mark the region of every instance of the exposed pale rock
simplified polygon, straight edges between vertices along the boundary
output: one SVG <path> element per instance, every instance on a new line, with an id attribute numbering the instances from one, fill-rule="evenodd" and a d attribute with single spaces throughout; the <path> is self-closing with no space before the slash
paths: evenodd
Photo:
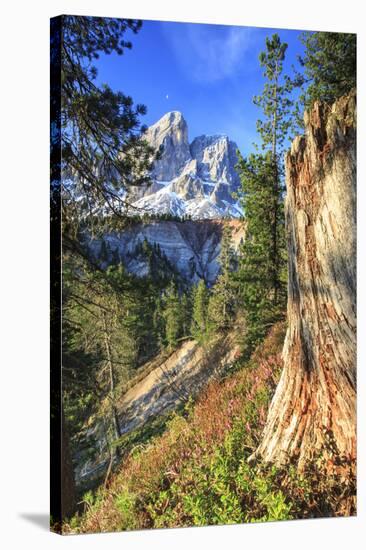
<path id="1" fill-rule="evenodd" d="M 218 258 L 220 251 L 223 228 L 225 224 L 231 228 L 233 244 L 236 249 L 244 237 L 244 227 L 242 222 L 235 220 L 225 221 L 213 220 L 205 221 L 188 221 L 184 222 L 164 221 L 153 222 L 146 224 L 138 224 L 120 233 L 112 233 L 104 236 L 103 240 L 107 243 L 111 256 L 117 253 L 127 270 L 139 276 L 144 276 L 148 274 L 148 261 L 144 262 L 137 258 L 135 252 L 139 244 L 146 240 L 151 244 L 159 245 L 161 251 L 170 263 L 187 283 L 194 284 L 203 278 L 209 286 L 214 283 L 219 272 Z M 100 256 L 102 242 L 99 238 L 89 242 L 89 249 L 96 259 Z"/>
<path id="2" fill-rule="evenodd" d="M 236 144 L 229 140 L 227 136 L 203 136 L 196 137 L 191 144 L 190 149 L 192 157 L 197 160 L 198 168 L 198 174 L 201 178 L 217 182 L 224 182 L 232 186 L 233 190 L 239 186 L 240 182 L 239 177 L 235 169 L 235 164 L 237 163 Z"/>
<path id="3" fill-rule="evenodd" d="M 214 376 L 218 376 L 224 368 L 232 364 L 237 356 L 239 350 L 239 346 L 235 339 L 235 335 L 231 333 L 223 338 L 218 338 L 209 349 L 205 349 L 193 340 L 188 340 L 182 343 L 169 357 L 159 356 L 143 367 L 144 376 L 138 373 L 136 379 L 130 382 L 130 388 L 121 398 L 117 406 L 122 433 L 126 434 L 140 427 L 150 420 L 155 419 L 173 409 L 191 396 L 196 396 Z M 101 477 L 107 468 L 109 460 L 109 445 L 105 438 L 105 429 L 102 422 L 97 421 L 80 436 L 80 446 L 82 450 L 77 458 L 76 477 L 77 483 L 87 487 L 90 482 Z M 98 452 L 94 453 L 97 441 Z"/>
<path id="4" fill-rule="evenodd" d="M 184 173 L 183 175 L 175 179 L 170 185 L 170 191 L 174 192 L 178 195 L 183 199 L 189 200 L 196 199 L 203 199 L 205 195 L 204 192 L 204 186 L 201 180 L 194 175 L 190 173 Z"/>
<path id="5" fill-rule="evenodd" d="M 148 142 L 156 149 L 163 146 L 162 158 L 154 163 L 153 178 L 165 181 L 173 179 L 179 175 L 182 169 L 191 159 L 188 138 L 188 128 L 185 120 L 180 112 L 174 111 L 165 115 L 156 123 L 148 129 L 145 136 Z"/>

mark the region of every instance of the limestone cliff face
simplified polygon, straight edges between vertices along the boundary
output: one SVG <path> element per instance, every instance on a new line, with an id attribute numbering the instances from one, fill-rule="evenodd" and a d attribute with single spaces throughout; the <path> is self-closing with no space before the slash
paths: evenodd
<path id="1" fill-rule="evenodd" d="M 106 242 L 109 257 L 104 260 L 107 265 L 117 256 L 129 272 L 133 273 L 139 276 L 145 276 L 149 274 L 149 264 L 146 258 L 142 257 L 136 253 L 140 244 L 146 239 L 152 245 L 158 245 L 160 250 L 185 282 L 189 284 L 196 284 L 200 279 L 204 279 L 209 286 L 215 282 L 220 269 L 218 261 L 220 252 L 223 229 L 225 225 L 230 227 L 234 249 L 238 249 L 241 241 L 244 237 L 245 231 L 243 222 L 236 220 L 202 220 L 181 222 L 171 221 L 156 221 L 145 224 L 139 223 L 120 233 L 113 233 L 106 235 L 101 239 L 95 239 L 89 243 L 89 249 L 96 260 L 101 258 L 102 241 Z"/>
<path id="2" fill-rule="evenodd" d="M 356 97 L 353 93 L 336 101 L 332 107 L 316 103 L 311 111 L 305 115 L 305 136 L 296 138 L 286 158 L 286 182 L 287 186 L 286 213 L 289 264 L 288 329 L 283 355 L 284 369 L 270 409 L 262 442 L 257 452 L 267 461 L 284 462 L 290 457 L 297 457 L 300 465 L 320 448 L 332 442 L 336 444 L 340 453 L 354 458 L 356 451 Z"/>

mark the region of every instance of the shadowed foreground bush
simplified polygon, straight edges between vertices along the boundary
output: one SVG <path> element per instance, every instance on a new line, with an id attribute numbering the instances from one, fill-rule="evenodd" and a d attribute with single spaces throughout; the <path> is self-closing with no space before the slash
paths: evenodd
<path id="1" fill-rule="evenodd" d="M 196 404 L 190 403 L 182 414 L 176 414 L 169 423 L 165 433 L 131 452 L 105 489 L 101 489 L 94 495 L 89 493 L 84 496 L 84 513 L 76 516 L 63 526 L 63 533 L 94 532 L 184 526 L 252 522 L 355 514 L 355 488 L 354 465 L 337 456 L 334 450 L 334 467 L 332 472 L 320 454 L 301 475 L 293 464 L 282 469 L 266 464 L 249 465 L 247 459 L 257 446 L 266 418 L 268 407 L 281 372 L 281 356 L 285 327 L 282 323 L 275 326 L 248 363 L 221 382 L 212 382 Z"/>

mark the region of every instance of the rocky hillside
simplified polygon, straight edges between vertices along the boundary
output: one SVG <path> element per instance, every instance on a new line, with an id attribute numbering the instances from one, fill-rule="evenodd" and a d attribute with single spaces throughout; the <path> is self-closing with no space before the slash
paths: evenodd
<path id="1" fill-rule="evenodd" d="M 239 346 L 233 333 L 224 337 L 220 336 L 208 347 L 204 348 L 192 339 L 185 340 L 172 354 L 162 353 L 144 366 L 123 390 L 117 405 L 117 412 L 123 437 L 137 432 L 141 439 L 141 430 L 150 431 L 152 426 L 163 424 L 166 414 L 187 402 L 190 398 L 194 397 L 216 376 L 220 377 L 222 371 L 233 363 L 239 355 Z M 78 490 L 84 490 L 105 476 L 109 461 L 109 447 L 103 420 L 103 402 L 99 413 L 90 419 L 78 437 L 78 452 L 74 456 L 75 478 Z"/>
<path id="2" fill-rule="evenodd" d="M 150 268 L 148 257 L 140 249 L 145 240 L 166 259 L 173 270 L 187 283 L 192 284 L 197 283 L 200 279 L 204 279 L 208 285 L 212 285 L 216 279 L 219 271 L 218 257 L 220 252 L 221 238 L 225 224 L 231 228 L 233 245 L 236 250 L 244 236 L 244 227 L 243 222 L 236 220 L 202 220 L 181 222 L 171 221 L 157 221 L 143 224 L 139 223 L 120 233 L 112 233 L 105 236 L 101 239 L 94 239 L 89 244 L 90 253 L 97 259 L 101 259 L 103 246 L 105 255 L 102 259 L 106 266 L 115 259 L 123 263 L 129 272 L 142 276 L 149 274 Z"/>
<path id="3" fill-rule="evenodd" d="M 181 112 L 174 111 L 164 115 L 161 119 L 148 129 L 145 136 L 148 142 L 157 150 L 161 147 L 162 152 L 160 160 L 156 161 L 152 175 L 154 182 L 150 187 L 136 190 L 130 196 L 130 200 L 135 208 L 131 209 L 133 213 L 168 214 L 179 216 L 188 216 L 194 219 L 210 219 L 226 217 L 238 217 L 242 216 L 242 211 L 236 200 L 232 195 L 238 189 L 240 182 L 235 167 L 237 160 L 237 145 L 224 135 L 200 136 L 189 142 L 187 124 Z"/>

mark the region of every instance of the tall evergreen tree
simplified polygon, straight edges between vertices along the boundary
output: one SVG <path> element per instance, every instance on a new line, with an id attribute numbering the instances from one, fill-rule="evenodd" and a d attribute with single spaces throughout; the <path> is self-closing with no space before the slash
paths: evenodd
<path id="1" fill-rule="evenodd" d="M 192 293 L 190 289 L 186 289 L 182 292 L 180 301 L 181 303 L 181 311 L 180 315 L 181 323 L 181 333 L 182 337 L 186 337 L 190 335 L 191 326 L 192 322 L 192 310 L 193 306 L 192 301 Z"/>
<path id="2" fill-rule="evenodd" d="M 201 279 L 193 291 L 193 304 L 192 317 L 191 332 L 193 337 L 200 342 L 206 341 L 209 331 L 208 312 L 209 292 L 203 279 Z"/>
<path id="3" fill-rule="evenodd" d="M 243 189 L 245 193 L 243 200 L 245 207 L 246 237 L 240 251 L 239 268 L 237 274 L 238 283 L 246 321 L 246 333 L 245 342 L 248 353 L 262 340 L 269 328 L 281 315 L 284 308 L 285 298 L 285 265 L 283 248 L 284 244 L 284 226 L 277 227 L 277 242 L 281 242 L 281 259 L 282 273 L 274 273 L 276 266 L 273 262 L 273 213 L 269 207 L 273 199 L 274 184 L 271 154 L 269 152 L 264 155 L 250 155 L 247 159 L 241 158 L 240 163 L 240 171 Z M 281 285 L 276 288 L 272 282 L 280 276 Z M 283 204 L 279 203 L 281 219 L 283 225 Z M 281 293 L 279 297 L 279 288 Z"/>
<path id="4" fill-rule="evenodd" d="M 177 346 L 179 338 L 181 334 L 181 307 L 179 293 L 173 281 L 169 286 L 164 296 L 164 310 L 163 314 L 165 319 L 165 337 L 168 348 L 173 349 Z"/>
<path id="5" fill-rule="evenodd" d="M 165 321 L 163 313 L 163 300 L 160 293 L 154 298 L 153 311 L 153 317 L 152 315 L 153 322 L 152 326 L 156 340 L 158 349 L 162 349 L 164 345 L 165 335 Z"/>
<path id="6" fill-rule="evenodd" d="M 270 156 L 265 156 L 265 163 L 271 162 L 271 169 L 269 175 L 270 183 L 269 187 L 274 188 L 268 200 L 268 208 L 271 214 L 270 228 L 271 232 L 270 247 L 270 257 L 271 267 L 269 272 L 274 292 L 274 302 L 280 302 L 283 292 L 281 275 L 283 268 L 284 244 L 282 236 L 284 229 L 283 199 L 284 189 L 283 175 L 284 177 L 283 160 L 284 147 L 289 133 L 293 126 L 293 102 L 290 97 L 294 85 L 287 76 L 282 74 L 287 44 L 281 43 L 280 36 L 276 33 L 270 38 L 266 37 L 266 50 L 260 53 L 259 60 L 261 66 L 264 70 L 264 76 L 267 80 L 262 95 L 254 97 L 254 103 L 262 109 L 264 118 L 258 120 L 257 127 L 262 143 L 262 147 L 265 152 L 270 152 Z"/>
<path id="7" fill-rule="evenodd" d="M 283 64 L 288 45 L 281 42 L 279 35 L 276 33 L 270 38 L 266 37 L 266 50 L 260 53 L 259 58 L 260 66 L 264 69 L 263 73 L 266 80 L 262 94 L 254 97 L 253 101 L 255 105 L 261 108 L 264 118 L 257 120 L 257 129 L 262 141 L 262 147 L 265 151 L 270 150 L 272 155 L 273 162 L 277 161 L 280 157 L 290 129 L 293 122 L 291 116 L 293 105 L 293 101 L 289 98 L 293 88 L 293 84 L 288 76 L 283 74 Z"/>
<path id="8" fill-rule="evenodd" d="M 290 96 L 293 86 L 288 78 L 282 75 L 287 44 L 282 44 L 278 34 L 266 39 L 266 50 L 260 54 L 259 61 L 264 70 L 266 81 L 262 95 L 254 97 L 254 103 L 262 109 L 264 118 L 259 120 L 257 126 L 261 141 L 263 153 L 252 154 L 247 158 L 239 157 L 238 168 L 242 184 L 241 195 L 245 214 L 246 232 L 245 242 L 241 248 L 241 259 L 239 264 L 238 277 L 246 318 L 247 329 L 246 344 L 248 353 L 261 340 L 271 324 L 276 320 L 284 308 L 286 296 L 285 279 L 285 249 L 283 196 L 284 192 L 283 173 L 283 153 L 286 139 L 291 128 L 291 112 L 293 105 Z"/>
<path id="9" fill-rule="evenodd" d="M 221 249 L 219 259 L 220 273 L 212 290 L 209 301 L 208 314 L 210 322 L 216 329 L 227 328 L 233 320 L 235 312 L 235 284 L 233 276 L 234 262 L 234 253 L 232 245 L 231 230 L 227 225 L 224 229 L 221 244 Z"/>

